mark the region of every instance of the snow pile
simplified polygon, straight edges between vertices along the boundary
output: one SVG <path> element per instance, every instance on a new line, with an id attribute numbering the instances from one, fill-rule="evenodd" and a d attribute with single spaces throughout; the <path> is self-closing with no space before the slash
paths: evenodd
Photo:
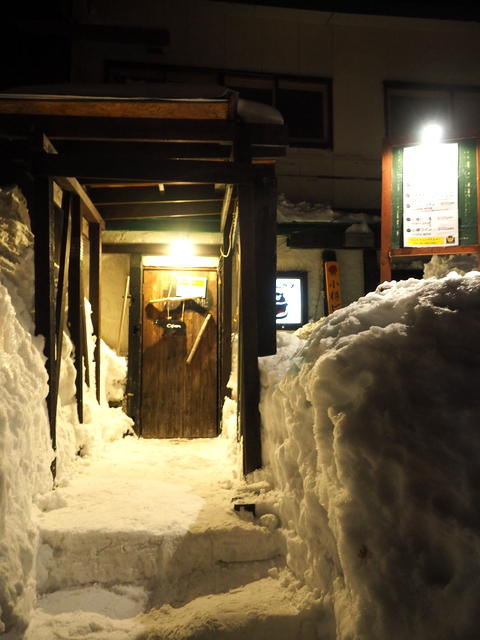
<path id="1" fill-rule="evenodd" d="M 311 203 L 303 201 L 298 203 L 293 203 L 283 194 L 279 194 L 277 202 L 277 222 L 281 223 L 296 222 L 349 222 L 356 223 L 379 222 L 380 218 L 379 216 L 363 213 L 343 213 L 339 211 L 335 211 L 328 205 L 321 203 Z"/>
<path id="2" fill-rule="evenodd" d="M 106 443 L 111 442 L 133 432 L 133 420 L 122 411 L 121 407 L 111 408 L 105 399 L 101 404 L 97 401 L 94 383 L 89 387 L 84 384 L 83 411 L 83 422 L 79 422 L 75 385 L 76 371 L 73 360 L 74 354 L 73 344 L 68 334 L 64 333 L 60 374 L 59 397 L 57 412 L 57 471 L 56 484 L 61 485 L 67 482 L 69 477 L 75 470 L 78 456 L 92 455 L 102 451 Z M 106 372 L 102 377 L 106 389 L 116 387 L 118 383 L 116 377 L 117 369 L 113 370 L 113 382 L 110 377 L 112 369 L 108 367 Z M 90 364 L 90 370 L 93 376 L 93 359 Z M 93 354 L 93 346 L 91 345 L 88 353 Z"/>
<path id="3" fill-rule="evenodd" d="M 33 500 L 36 494 L 48 491 L 53 486 L 50 468 L 53 452 L 50 447 L 49 425 L 45 401 L 47 390 L 47 377 L 41 350 L 41 339 L 34 339 L 23 327 L 19 321 L 6 288 L 0 283 L 0 632 L 13 626 L 20 628 L 26 625 L 35 596 L 34 566 L 36 553 L 37 533 L 33 518 Z"/>
<path id="4" fill-rule="evenodd" d="M 33 235 L 30 228 L 30 222 L 26 202 L 18 187 L 0 189 L 0 271 L 1 279 L 8 290 L 16 310 L 17 317 L 24 327 L 33 332 L 34 284 L 33 251 Z"/>
<path id="5" fill-rule="evenodd" d="M 461 275 L 465 275 L 466 273 L 478 268 L 478 259 L 476 255 L 468 254 L 452 254 L 450 255 L 433 255 L 429 262 L 428 262 L 423 265 L 424 273 L 424 278 L 441 278 L 446 276 L 453 271 Z"/>
<path id="6" fill-rule="evenodd" d="M 34 327 L 32 318 L 34 294 L 33 240 L 26 202 L 17 187 L 0 190 L 0 632 L 13 628 L 20 630 L 27 624 L 35 594 L 35 562 L 38 540 L 36 517 L 38 509 L 58 507 L 58 495 L 51 491 L 53 483 L 50 467 L 54 457 L 51 442 L 46 402 L 48 381 L 43 352 L 44 342 L 42 337 L 33 337 Z M 72 358 L 72 343 L 65 333 L 63 345 L 57 423 L 57 483 L 65 482 L 81 450 L 93 450 L 93 445 L 118 438 L 131 429 L 132 421 L 122 412 L 97 403 L 93 390 L 86 389 L 85 408 L 89 423 L 79 426 L 75 396 L 75 370 Z"/>
<path id="7" fill-rule="evenodd" d="M 127 361 L 125 357 L 118 356 L 115 351 L 108 346 L 103 340 L 101 340 L 102 386 L 103 397 L 102 400 L 108 402 L 122 402 L 124 397 L 127 374 Z"/>
<path id="8" fill-rule="evenodd" d="M 268 471 L 279 492 L 279 512 L 287 539 L 289 567 L 331 608 L 335 631 L 325 638 L 382 640 L 471 639 L 478 637 L 478 600 L 480 596 L 480 448 L 478 376 L 480 369 L 480 273 L 461 277 L 453 272 L 448 278 L 385 283 L 365 297 L 294 336 L 283 335 L 277 355 L 261 359 L 263 389 L 261 407 L 264 426 L 264 449 Z"/>
<path id="9" fill-rule="evenodd" d="M 186 640 L 190 638 L 264 638 L 316 640 L 322 627 L 318 603 L 284 566 L 284 543 L 275 516 L 259 507 L 257 517 L 245 518 L 233 508 L 233 504 L 257 502 L 267 483 L 247 484 L 235 477 L 235 465 L 227 458 L 228 442 L 221 437 L 209 439 L 148 439 L 126 438 L 109 444 L 102 455 L 79 461 L 79 471 L 67 486 L 55 490 L 60 498 L 56 506 L 40 514 L 41 549 L 38 555 L 38 587 L 41 595 L 24 640 L 48 640 L 74 638 L 111 640 L 148 638 L 162 640 Z"/>

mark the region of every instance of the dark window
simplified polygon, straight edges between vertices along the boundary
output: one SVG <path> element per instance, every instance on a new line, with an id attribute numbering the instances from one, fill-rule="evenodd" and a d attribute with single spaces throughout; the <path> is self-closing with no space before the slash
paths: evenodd
<path id="1" fill-rule="evenodd" d="M 387 138 L 392 142 L 415 142 L 419 139 L 421 127 L 429 121 L 436 121 L 442 124 L 447 138 L 466 137 L 478 135 L 480 128 L 480 87 L 456 87 L 433 85 L 426 85 L 399 83 L 385 83 L 386 117 L 386 128 Z"/>
<path id="2" fill-rule="evenodd" d="M 276 98 L 276 106 L 283 116 L 288 126 L 291 146 L 296 146 L 296 144 L 308 143 L 315 146 L 330 146 L 329 123 L 328 94 L 326 85 L 310 82 L 304 82 L 293 80 L 285 80 L 279 79 Z"/>

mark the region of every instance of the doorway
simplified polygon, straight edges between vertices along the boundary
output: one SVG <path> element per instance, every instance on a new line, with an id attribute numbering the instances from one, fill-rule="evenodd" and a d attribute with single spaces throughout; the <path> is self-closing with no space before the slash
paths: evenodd
<path id="1" fill-rule="evenodd" d="M 171 269 L 146 266 L 143 271 L 142 373 L 142 383 L 140 413 L 141 419 L 141 436 L 148 438 L 184 438 L 215 437 L 218 432 L 217 371 L 217 273 L 215 269 Z"/>

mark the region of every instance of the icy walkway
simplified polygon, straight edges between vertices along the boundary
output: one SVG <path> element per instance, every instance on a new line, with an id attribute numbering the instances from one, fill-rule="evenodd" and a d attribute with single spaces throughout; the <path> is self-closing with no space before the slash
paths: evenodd
<path id="1" fill-rule="evenodd" d="M 58 488 L 46 498 L 39 523 L 41 540 L 38 571 L 39 601 L 24 640 L 54 640 L 64 638 L 104 640 L 215 638 L 261 638 L 272 635 L 277 638 L 317 639 L 310 598 L 299 592 L 284 567 L 284 544 L 281 531 L 273 526 L 275 519 L 272 515 L 251 521 L 242 519 L 232 508 L 237 501 L 255 502 L 264 489 L 235 480 L 226 440 L 220 438 L 195 440 L 144 440 L 128 437 L 109 445 L 101 456 L 79 460 L 79 471 L 67 486 Z"/>

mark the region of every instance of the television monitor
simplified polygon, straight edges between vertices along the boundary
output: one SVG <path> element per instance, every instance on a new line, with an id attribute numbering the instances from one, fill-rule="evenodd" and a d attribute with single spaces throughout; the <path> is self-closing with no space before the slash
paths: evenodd
<path id="1" fill-rule="evenodd" d="M 278 329 L 293 330 L 298 328 L 307 322 L 307 272 L 301 271 L 287 271 L 283 272 L 277 272 L 276 283 L 276 324 Z"/>

